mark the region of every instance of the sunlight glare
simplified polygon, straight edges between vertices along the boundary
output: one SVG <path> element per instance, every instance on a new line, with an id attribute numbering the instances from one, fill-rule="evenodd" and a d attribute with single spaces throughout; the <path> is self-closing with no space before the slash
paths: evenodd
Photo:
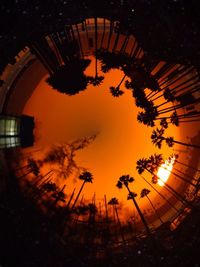
<path id="1" fill-rule="evenodd" d="M 157 175 L 159 177 L 158 181 L 158 185 L 163 186 L 164 186 L 165 182 L 167 182 L 168 179 L 171 173 L 175 159 L 175 157 L 171 158 L 170 160 L 166 160 L 164 164 L 161 165 L 158 170 Z"/>

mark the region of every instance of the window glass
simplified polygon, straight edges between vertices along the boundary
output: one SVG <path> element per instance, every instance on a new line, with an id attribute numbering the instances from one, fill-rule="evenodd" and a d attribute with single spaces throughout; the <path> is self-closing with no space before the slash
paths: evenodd
<path id="1" fill-rule="evenodd" d="M 0 119 L 0 136 L 9 136 L 18 135 L 19 133 L 19 120 L 18 120 L 14 118 L 10 118 L 8 119 Z"/>
<path id="2" fill-rule="evenodd" d="M 20 145 L 20 142 L 19 137 L 0 137 L 0 146 L 1 150 L 3 148 L 15 147 Z"/>

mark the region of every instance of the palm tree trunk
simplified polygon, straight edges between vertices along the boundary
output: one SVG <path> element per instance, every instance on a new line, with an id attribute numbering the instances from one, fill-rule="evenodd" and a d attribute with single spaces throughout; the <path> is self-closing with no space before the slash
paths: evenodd
<path id="1" fill-rule="evenodd" d="M 188 92 L 191 94 L 199 91 L 200 89 L 200 87 L 198 86 L 195 87 L 191 90 Z M 162 106 L 165 105 L 170 102 L 173 102 L 170 100 L 168 100 L 166 101 L 161 104 L 155 107 L 158 108 Z M 187 92 L 184 92 L 184 93 L 177 96 L 176 95 L 177 92 L 175 92 L 175 95 L 176 99 L 179 97 L 183 96 L 187 94 Z M 183 90 L 181 89 L 177 91 Z M 167 107 L 166 109 L 168 109 Z"/>
<path id="2" fill-rule="evenodd" d="M 200 113 L 198 112 L 194 114 L 193 115 L 189 113 L 190 114 L 183 114 L 177 115 L 177 118 L 182 119 L 186 119 L 184 118 L 188 119 L 192 118 L 191 119 L 193 118 L 200 117 Z M 167 116 L 165 117 L 160 117 L 155 119 L 155 120 L 170 119 L 171 119 L 171 116 Z"/>
<path id="3" fill-rule="evenodd" d="M 128 45 L 130 37 L 130 35 L 128 35 L 127 38 L 126 42 L 123 49 L 123 53 L 127 52 L 126 51 L 126 49 Z M 141 52 L 142 50 L 140 47 L 140 52 L 138 53 L 138 57 Z"/>
<path id="4" fill-rule="evenodd" d="M 176 65 L 176 64 L 174 65 L 173 63 L 172 67 L 170 64 L 168 64 L 164 65 L 161 69 L 161 72 L 163 67 L 164 69 L 164 73 L 161 74 L 164 75 L 166 73 Z M 187 68 L 186 66 L 185 68 L 184 68 L 176 73 L 178 75 L 185 71 Z M 153 97 L 158 93 L 159 92 L 155 93 L 151 96 L 151 98 L 149 98 L 149 95 L 147 95 L 147 98 L 150 99 Z M 163 83 L 162 84 L 159 80 L 159 86 L 161 86 L 165 83 L 170 81 L 166 81 Z M 154 76 L 158 81 L 159 77 L 157 74 L 156 74 Z M 174 88 L 173 89 L 175 89 L 175 88 L 181 86 L 179 85 Z M 164 79 L 166 79 L 166 77 L 161 80 L 162 81 Z M 167 87 L 163 88 L 161 89 L 163 90 Z M 169 83 L 168 85 L 170 85 Z"/>
<path id="5" fill-rule="evenodd" d="M 136 43 L 136 47 L 133 53 L 132 58 L 135 59 L 138 52 L 140 48 L 138 44 L 139 43 Z"/>
<path id="6" fill-rule="evenodd" d="M 32 172 L 32 170 L 29 170 L 28 172 L 22 175 L 17 177 L 19 179 L 20 179 L 26 176 Z"/>
<path id="7" fill-rule="evenodd" d="M 49 171 L 44 175 L 40 177 L 39 176 L 37 180 L 36 178 L 36 181 L 31 185 L 34 186 L 38 184 L 47 176 L 54 171 L 52 170 Z"/>
<path id="8" fill-rule="evenodd" d="M 163 90 L 169 87 L 170 86 L 172 86 L 179 81 L 185 77 L 183 76 L 187 77 L 187 75 L 189 75 L 191 71 L 191 70 L 190 68 L 187 72 L 182 74 L 182 75 L 175 79 L 174 80 L 168 81 L 160 85 L 159 83 L 159 87 L 160 86 L 166 85 L 162 88 Z M 183 85 L 184 85 L 197 78 L 198 78 L 198 75 L 196 74 L 191 77 L 190 75 L 190 78 L 180 83 L 175 87 L 174 86 L 173 91 L 176 87 L 176 89 L 182 86 Z"/>
<path id="9" fill-rule="evenodd" d="M 136 55 L 136 58 L 140 58 L 140 56 L 142 52 L 142 48 L 141 47 Z"/>
<path id="10" fill-rule="evenodd" d="M 56 197 L 55 201 L 54 201 L 52 206 L 56 206 L 57 202 L 58 204 L 59 198 L 60 197 Z M 65 184 L 63 187 L 59 192 L 59 193 L 62 192 L 63 192 L 63 191 L 66 186 Z"/>
<path id="11" fill-rule="evenodd" d="M 169 185 L 165 182 L 164 184 L 164 188 L 173 195 L 180 201 L 181 201 L 182 204 L 186 204 L 185 203 L 190 206 L 191 206 L 191 203 L 190 203 L 186 200 L 175 190 Z M 150 174 L 158 176 L 156 175 L 158 174 L 156 174 L 148 169 L 146 168 L 145 168 Z"/>
<path id="12" fill-rule="evenodd" d="M 185 90 L 186 89 L 188 90 L 186 91 L 182 94 L 182 95 L 189 92 L 192 93 L 190 92 L 195 92 L 195 90 L 198 91 L 199 87 L 199 83 L 198 85 L 197 81 L 193 82 L 192 83 L 181 88 L 177 90 L 172 89 L 171 92 L 174 92 L 175 90 L 175 94 L 180 93 L 180 92 Z"/>
<path id="13" fill-rule="evenodd" d="M 29 164 L 26 165 L 15 169 L 15 172 L 22 170 L 29 167 Z"/>
<path id="14" fill-rule="evenodd" d="M 179 75 L 181 74 L 188 69 L 188 66 L 183 67 L 180 71 L 180 66 L 179 66 L 175 64 L 175 65 L 171 65 L 173 66 L 167 69 L 169 70 L 165 71 L 166 72 L 162 75 L 165 77 L 159 78 L 159 85 L 161 85 L 161 86 L 165 83 L 169 82 L 173 79 L 175 79 Z M 166 75 L 165 74 L 175 67 L 176 65 L 176 70 L 175 68 L 170 74 Z"/>
<path id="15" fill-rule="evenodd" d="M 78 220 L 80 216 L 80 215 L 79 213 L 74 221 L 76 222 L 74 222 L 74 226 L 76 226 L 78 222 Z M 82 196 L 80 203 L 80 205 L 82 205 L 84 196 Z"/>
<path id="16" fill-rule="evenodd" d="M 96 193 L 94 193 L 93 200 L 93 204 L 96 210 Z M 95 220 L 96 212 L 95 210 L 92 214 L 92 223 L 95 223 Z"/>
<path id="17" fill-rule="evenodd" d="M 127 75 L 125 73 L 122 79 L 118 85 L 117 88 L 121 88 L 120 87 Z"/>
<path id="18" fill-rule="evenodd" d="M 78 40 L 81 54 L 82 58 L 84 57 L 84 53 L 83 52 L 81 40 L 78 26 L 79 25 L 75 24 L 77 33 L 78 35 Z"/>
<path id="19" fill-rule="evenodd" d="M 99 202 L 99 218 L 102 223 L 102 211 L 101 202 Z"/>
<path id="20" fill-rule="evenodd" d="M 122 45 L 120 49 L 119 53 L 124 53 L 125 49 L 126 49 L 126 45 L 129 39 L 129 35 L 126 35 L 126 36 Z"/>
<path id="21" fill-rule="evenodd" d="M 146 196 L 154 211 L 158 219 L 160 220 L 161 224 L 163 224 L 164 223 L 158 213 L 152 202 L 148 196 L 146 194 Z"/>
<path id="22" fill-rule="evenodd" d="M 143 214 L 140 209 L 134 197 L 132 199 L 134 204 L 141 219 L 145 227 L 147 234 L 150 235 L 150 230 L 148 225 Z M 131 192 L 128 186 L 129 185 L 125 185 L 129 193 L 131 194 Z"/>
<path id="23" fill-rule="evenodd" d="M 102 37 L 101 40 L 100 49 L 104 48 L 103 47 L 103 44 L 105 33 L 106 20 L 104 17 L 103 31 Z"/>
<path id="24" fill-rule="evenodd" d="M 154 107 L 158 108 L 162 106 L 165 105 L 166 105 L 166 104 L 171 102 L 172 101 L 168 100 L 166 101 L 161 104 L 157 106 Z"/>
<path id="25" fill-rule="evenodd" d="M 121 223 L 119 217 L 117 208 L 115 206 L 115 211 L 118 223 L 120 231 L 121 237 L 122 237 L 122 241 L 125 242 L 125 240 L 122 228 Z"/>
<path id="26" fill-rule="evenodd" d="M 36 193 L 32 196 L 34 200 L 40 203 L 42 203 L 42 198 L 41 200 L 42 196 L 44 196 L 46 192 L 46 190 L 45 189 L 41 189 L 39 194 L 37 193 Z M 49 177 L 45 179 L 44 183 L 47 183 L 52 181 L 52 179 L 50 175 Z"/>
<path id="27" fill-rule="evenodd" d="M 53 179 L 51 178 L 53 174 L 50 174 L 39 186 L 40 189 L 45 183 L 50 182 L 48 181 Z"/>
<path id="28" fill-rule="evenodd" d="M 73 27 L 71 24 L 70 29 L 71 35 L 73 40 L 76 40 Z"/>
<path id="29" fill-rule="evenodd" d="M 186 121 L 182 120 L 184 121 L 179 121 L 179 123 L 188 123 L 199 122 L 200 120 L 200 119 L 195 119 L 197 120 L 184 120 Z"/>
<path id="30" fill-rule="evenodd" d="M 30 184 L 30 186 L 28 190 L 21 191 L 24 193 L 28 193 L 30 190 L 30 189 L 34 189 L 34 186 L 36 186 L 48 175 L 53 171 L 51 170 L 44 175 L 40 177 L 37 177 L 36 181 L 35 182 Z M 48 178 L 44 180 L 40 186 L 41 188 L 41 185 L 45 183 L 48 179 L 51 179 L 49 178 L 53 175 L 51 173 L 51 175 L 47 177 Z"/>
<path id="31" fill-rule="evenodd" d="M 113 209 L 113 220 L 115 223 L 115 208 L 114 204 L 112 205 Z"/>
<path id="32" fill-rule="evenodd" d="M 89 35 L 87 25 L 87 23 L 85 19 L 84 22 L 86 33 L 87 39 L 88 47 L 89 49 Z"/>
<path id="33" fill-rule="evenodd" d="M 66 207 L 67 211 L 69 207 L 73 198 L 75 191 L 76 188 L 74 188 L 74 189 L 67 204 Z"/>
<path id="34" fill-rule="evenodd" d="M 80 189 L 74 202 L 72 206 L 71 210 L 73 210 L 78 200 L 81 193 L 86 182 L 85 180 L 84 180 Z"/>
<path id="35" fill-rule="evenodd" d="M 161 198 L 165 200 L 169 205 L 169 206 L 177 212 L 180 210 L 176 209 L 174 205 L 161 193 L 149 182 L 142 176 L 141 176 L 144 181 L 157 193 L 159 194 Z"/>
<path id="36" fill-rule="evenodd" d="M 120 31 L 118 30 L 115 40 L 114 45 L 112 51 L 113 52 L 115 52 L 116 48 L 117 47 L 120 35 Z"/>
<path id="37" fill-rule="evenodd" d="M 164 188 L 169 192 L 173 194 L 179 201 L 182 201 L 180 202 L 184 205 L 187 205 L 191 207 L 192 209 L 193 207 L 193 205 L 185 199 L 175 190 L 165 182 L 164 184 Z"/>
<path id="38" fill-rule="evenodd" d="M 105 209 L 106 215 L 106 223 L 108 223 L 108 212 L 107 199 L 105 194 L 104 196 Z"/>
<path id="39" fill-rule="evenodd" d="M 183 172 L 179 170 L 173 166 L 173 170 L 174 170 L 183 175 L 186 177 L 188 177 L 192 182 L 192 180 L 197 181 L 194 177 L 187 175 Z"/>
<path id="40" fill-rule="evenodd" d="M 172 171 L 170 171 L 165 167 L 163 167 L 165 170 L 174 175 L 181 180 L 195 187 L 197 186 L 188 180 L 184 178 L 176 173 Z"/>
<path id="41" fill-rule="evenodd" d="M 200 149 L 200 145 L 190 144 L 182 142 L 175 140 L 173 140 L 173 142 L 184 146 L 195 148 Z M 165 140 L 167 139 L 165 138 L 164 138 Z"/>
<path id="42" fill-rule="evenodd" d="M 113 21 L 110 21 L 110 28 L 108 40 L 107 46 L 107 50 L 109 50 L 110 43 L 112 35 L 113 25 Z"/>
<path id="43" fill-rule="evenodd" d="M 155 73 L 154 78 L 158 79 L 157 80 L 161 79 L 161 77 L 165 75 L 169 70 L 173 68 L 176 64 L 167 63 L 164 65 Z"/>
<path id="44" fill-rule="evenodd" d="M 95 75 L 96 79 L 98 76 L 97 61 L 97 45 L 98 39 L 97 24 L 97 17 L 95 17 Z"/>
<path id="45" fill-rule="evenodd" d="M 191 166 L 181 162 L 176 159 L 175 162 L 176 162 L 182 165 L 194 170 L 195 171 L 200 172 L 200 170 L 195 168 Z"/>
<path id="46" fill-rule="evenodd" d="M 192 104 L 196 104 L 199 103 L 200 99 L 200 98 L 195 99 L 193 102 L 184 103 L 186 104 L 178 104 L 174 106 L 171 106 L 171 107 L 159 110 L 158 113 L 161 114 L 167 113 L 171 111 L 177 110 L 181 108 L 185 107 Z"/>
<path id="47" fill-rule="evenodd" d="M 133 44 L 130 54 L 131 59 L 133 56 L 132 55 L 134 50 L 137 45 L 137 43 L 135 39 L 134 40 Z"/>
<path id="48" fill-rule="evenodd" d="M 199 76 L 196 75 L 190 78 L 190 79 L 179 84 L 172 89 L 171 92 L 174 92 L 177 88 L 182 87 L 182 85 L 189 83 L 191 80 L 195 80 L 193 79 Z M 154 101 L 158 99 L 164 95 L 162 93 L 161 95 L 156 97 L 157 98 L 152 99 L 152 101 Z M 168 86 L 168 85 L 163 88 L 162 87 L 162 91 L 166 89 Z M 183 88 L 187 88 L 189 86 L 187 85 Z M 149 100 L 155 95 L 152 95 L 151 98 L 147 99 Z M 180 88 L 179 90 L 181 90 Z"/>
<path id="49" fill-rule="evenodd" d="M 193 69 L 193 67 L 188 67 L 190 68 L 185 68 L 181 69 L 177 75 L 175 76 L 178 76 L 170 80 L 165 81 L 158 85 L 163 86 L 165 83 L 165 87 L 163 89 L 167 87 L 169 87 L 169 85 L 171 85 L 183 78 L 184 76 L 186 77 Z M 188 81 L 184 81 L 184 83 L 186 82 Z"/>

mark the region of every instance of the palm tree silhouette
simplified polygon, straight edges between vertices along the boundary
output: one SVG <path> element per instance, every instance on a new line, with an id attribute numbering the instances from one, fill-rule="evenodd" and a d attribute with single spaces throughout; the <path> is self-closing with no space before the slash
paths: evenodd
<path id="1" fill-rule="evenodd" d="M 116 186 L 120 189 L 124 186 L 125 186 L 128 191 L 129 195 L 128 196 L 133 200 L 134 206 L 135 206 L 140 217 L 145 227 L 147 234 L 150 234 L 150 230 L 147 222 L 146 221 L 144 216 L 138 205 L 136 199 L 135 201 L 135 196 L 136 198 L 137 194 L 131 191 L 129 187 L 129 183 L 132 183 L 134 180 L 134 178 L 129 175 L 124 175 L 120 177 L 118 181 Z"/>
<path id="2" fill-rule="evenodd" d="M 111 69 L 119 69 L 119 68 L 124 66 L 126 63 L 128 59 L 127 57 L 117 52 L 111 52 L 104 50 L 99 50 L 98 53 L 98 57 L 101 63 L 101 68 L 102 72 L 106 73 Z"/>
<path id="3" fill-rule="evenodd" d="M 179 210 L 174 206 L 175 205 L 171 203 L 168 199 L 169 198 L 164 197 L 166 196 L 164 195 L 159 191 L 155 188 L 156 187 L 152 185 L 154 184 L 152 184 L 145 179 L 142 175 L 140 175 L 143 180 L 158 194 L 162 199 L 166 201 L 166 203 L 168 203 L 171 208 L 175 211 L 178 212 Z"/>
<path id="4" fill-rule="evenodd" d="M 92 183 L 93 177 L 91 173 L 87 171 L 83 172 L 80 176 L 79 174 L 79 179 L 82 180 L 83 180 L 82 186 L 81 187 L 79 191 L 73 204 L 71 209 L 73 210 L 77 202 L 82 191 L 84 187 L 85 183 Z"/>
<path id="5" fill-rule="evenodd" d="M 62 201 L 60 202 L 65 202 L 66 195 L 63 193 L 65 192 L 63 192 L 66 186 L 65 184 L 60 191 L 59 189 L 58 191 L 57 185 L 56 187 L 53 185 L 51 185 L 51 189 L 55 188 L 53 189 L 55 189 L 51 196 L 55 199 L 55 200 L 53 204 L 55 205 L 58 203 L 56 202 Z"/>
<path id="6" fill-rule="evenodd" d="M 160 120 L 160 124 L 161 128 L 167 129 L 168 127 L 168 123 L 166 118 L 164 118 Z"/>
<path id="7" fill-rule="evenodd" d="M 151 155 L 148 159 L 146 158 L 139 159 L 136 163 L 136 170 L 137 170 L 139 174 L 141 174 L 146 170 L 148 170 L 152 172 L 157 171 L 158 167 L 160 167 L 164 162 L 163 158 L 161 154 L 153 154 L 155 155 Z"/>
<path id="8" fill-rule="evenodd" d="M 115 87 L 111 86 L 110 89 L 110 91 L 113 97 L 118 97 L 124 94 L 124 92 L 117 87 Z"/>
<path id="9" fill-rule="evenodd" d="M 120 35 L 120 23 L 116 23 L 118 24 L 116 25 L 114 30 L 116 34 L 116 35 L 114 43 L 112 50 L 112 52 L 115 52 L 116 48 L 117 47 Z"/>
<path id="10" fill-rule="evenodd" d="M 148 195 L 151 191 L 149 189 L 145 188 L 141 190 L 140 197 L 142 198 L 146 197 L 148 200 L 151 206 L 154 211 L 154 212 L 159 220 L 160 220 L 161 224 L 163 223 L 163 222 L 156 209 Z"/>
<path id="11" fill-rule="evenodd" d="M 115 220 L 115 211 L 116 205 L 120 204 L 119 203 L 117 198 L 115 197 L 113 197 L 113 199 L 112 197 L 108 203 L 108 205 L 112 205 L 113 207 L 113 220 Z"/>
<path id="12" fill-rule="evenodd" d="M 57 191 L 57 187 L 56 183 L 51 182 L 47 182 L 45 183 L 41 186 L 42 191 L 43 189 L 44 191 L 45 192 L 52 192 Z"/>
<path id="13" fill-rule="evenodd" d="M 192 166 L 179 161 L 178 160 L 179 157 L 178 154 L 172 154 L 169 158 L 169 162 L 172 158 L 174 161 L 174 158 L 176 163 L 177 161 L 177 163 L 189 168 L 195 171 L 200 172 L 200 169 L 192 167 Z"/>
<path id="14" fill-rule="evenodd" d="M 117 205 L 119 205 L 119 202 L 117 198 L 115 197 L 113 197 L 113 199 L 112 197 L 108 203 L 108 205 L 112 205 L 113 207 L 113 216 L 115 221 L 115 217 L 114 214 L 116 213 L 117 220 L 119 227 L 123 242 L 125 242 L 125 240 L 122 228 L 121 221 L 120 221 L 118 212 Z"/>
<path id="15" fill-rule="evenodd" d="M 189 147 L 196 148 L 200 149 L 200 145 L 192 144 L 190 144 L 182 142 L 176 140 L 175 141 L 173 137 L 166 137 L 162 136 L 164 135 L 164 128 L 156 128 L 156 130 L 153 130 L 151 137 L 152 141 L 152 143 L 156 145 L 159 148 L 163 147 L 162 146 L 163 141 L 165 141 L 168 146 L 171 147 L 175 144 L 173 143 L 175 143 Z"/>
<path id="16" fill-rule="evenodd" d="M 155 115 L 153 114 L 149 114 L 146 112 L 139 112 L 137 116 L 137 120 L 139 123 L 143 123 L 143 124 L 148 126 L 153 127 L 155 126 L 155 122 L 154 122 L 156 117 L 156 113 Z"/>
<path id="17" fill-rule="evenodd" d="M 115 97 L 118 97 L 120 96 L 124 93 L 121 89 L 120 91 L 120 87 L 127 75 L 125 74 L 118 85 L 115 87 L 111 86 L 110 89 L 111 94 Z"/>
<path id="18" fill-rule="evenodd" d="M 155 154 L 148 158 L 149 159 L 145 158 L 139 159 L 136 164 L 137 164 L 136 168 L 139 174 L 142 174 L 145 170 L 151 174 L 152 176 L 152 183 L 157 184 L 158 179 L 157 172 L 158 169 L 161 165 L 164 162 L 161 154 Z M 193 206 L 187 200 L 183 198 L 181 194 L 179 193 L 174 189 L 166 182 L 164 184 L 164 188 L 173 195 L 184 204 L 185 203 L 190 206 Z"/>
<path id="19" fill-rule="evenodd" d="M 174 68 L 174 63 L 173 65 L 169 64 L 165 64 L 155 75 L 156 79 L 159 79 L 159 85 L 163 89 L 161 95 L 153 99 L 153 101 L 158 99 L 164 95 L 162 94 L 165 89 L 169 88 L 169 86 L 174 84 L 179 80 L 181 80 L 184 76 L 187 77 L 187 74 L 192 73 L 193 69 L 193 67 L 189 67 L 187 66 L 179 68 L 178 68 L 172 72 L 168 75 L 167 76 L 167 81 L 166 79 L 166 75 L 165 78 L 160 79 L 161 78 L 161 76 L 167 73 L 170 69 Z M 176 92 L 178 88 L 184 89 L 188 87 L 188 81 L 189 83 L 192 79 L 193 80 L 196 78 L 193 76 L 189 76 L 189 79 L 186 79 L 182 82 L 177 85 L 171 89 L 171 93 L 172 93 Z M 147 97 L 149 98 L 147 99 L 151 99 L 159 93 L 158 91 L 150 96 L 150 93 Z M 187 84 L 184 88 L 183 85 L 185 84 Z"/>
<path id="20" fill-rule="evenodd" d="M 95 222 L 95 216 L 98 210 L 97 209 L 96 205 L 94 203 L 90 203 L 86 206 L 88 207 L 89 215 L 89 219 L 88 220 L 89 224 L 94 224 Z"/>
<path id="21" fill-rule="evenodd" d="M 112 35 L 114 24 L 114 23 L 111 19 L 110 23 L 109 34 L 107 45 L 107 50 L 109 50 L 110 43 Z"/>
<path id="22" fill-rule="evenodd" d="M 97 22 L 97 17 L 95 17 L 95 77 L 89 77 L 89 83 L 90 83 L 95 86 L 98 86 L 103 82 L 104 78 L 103 76 L 98 76 L 98 50 L 97 46 L 98 40 Z"/>
<path id="23" fill-rule="evenodd" d="M 164 117 L 158 117 L 160 116 L 159 113 L 152 114 L 152 113 L 146 111 L 144 112 L 139 112 L 138 115 L 138 122 L 146 125 L 149 126 L 148 123 L 150 124 L 152 122 L 154 127 L 155 123 L 156 120 L 160 121 L 160 125 L 164 128 L 166 129 L 166 122 L 174 125 L 179 127 L 180 123 L 189 122 L 194 122 L 199 121 L 200 114 L 198 111 L 194 111 L 184 114 L 178 114 L 175 110 L 170 116 L 168 115 Z M 145 108 L 141 105 L 139 106 L 143 108 Z M 142 99 L 143 103 L 146 103 L 143 101 Z"/>
<path id="24" fill-rule="evenodd" d="M 24 166 L 17 169 L 15 170 L 18 171 L 23 169 L 27 169 L 27 172 L 24 174 L 20 176 L 18 176 L 18 178 L 22 178 L 31 173 L 35 175 L 36 176 L 38 176 L 40 172 L 40 168 L 38 163 L 32 158 L 28 158 L 27 161 L 27 165 Z"/>

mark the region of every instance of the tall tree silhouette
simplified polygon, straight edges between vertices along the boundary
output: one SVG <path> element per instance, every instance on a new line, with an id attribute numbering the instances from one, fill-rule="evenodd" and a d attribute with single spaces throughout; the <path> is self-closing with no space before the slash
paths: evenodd
<path id="1" fill-rule="evenodd" d="M 166 203 L 170 204 L 169 205 L 174 211 L 179 212 L 179 210 L 174 206 L 175 205 L 171 203 L 168 199 L 169 198 L 166 198 L 164 194 L 163 194 L 158 190 L 157 190 L 153 184 L 152 182 L 152 184 L 145 179 L 142 175 L 140 175 L 143 180 L 158 194 L 162 199 L 166 201 Z"/>
<path id="2" fill-rule="evenodd" d="M 118 97 L 124 93 L 121 89 L 120 91 L 120 87 L 126 77 L 126 74 L 125 74 L 118 85 L 115 87 L 111 86 L 110 89 L 111 94 L 115 97 Z"/>
<path id="3" fill-rule="evenodd" d="M 195 171 L 200 172 L 200 169 L 196 168 L 194 168 L 194 167 L 190 165 L 185 163 L 178 160 L 179 157 L 178 154 L 173 154 L 169 157 L 169 161 L 173 159 L 174 160 L 175 158 L 175 162 L 177 162 L 179 164 L 191 169 Z"/>
<path id="4" fill-rule="evenodd" d="M 160 220 L 161 224 L 163 223 L 163 222 L 156 209 L 148 195 L 151 191 L 149 189 L 145 188 L 143 189 L 142 190 L 140 194 L 141 198 L 142 198 L 146 197 L 148 200 L 154 212 L 159 220 Z"/>
<path id="5" fill-rule="evenodd" d="M 190 144 L 175 140 L 174 139 L 173 137 L 166 137 L 162 136 L 164 135 L 164 128 L 158 128 L 155 130 L 153 130 L 151 137 L 152 143 L 156 145 L 158 148 L 162 148 L 161 147 L 164 140 L 168 146 L 171 147 L 176 143 L 177 144 L 183 145 L 189 147 L 196 148 L 200 149 L 200 145 L 192 144 Z"/>
<path id="6" fill-rule="evenodd" d="M 84 180 L 83 181 L 82 185 L 76 197 L 76 199 L 75 199 L 71 209 L 73 210 L 77 202 L 82 191 L 84 187 L 85 183 L 92 183 L 93 177 L 91 173 L 87 171 L 86 171 L 82 173 L 79 177 L 80 180 Z"/>
<path id="7" fill-rule="evenodd" d="M 51 186 L 51 189 L 55 188 L 55 192 L 53 192 L 51 196 L 55 199 L 55 202 L 54 200 L 53 205 L 56 205 L 59 201 L 64 202 L 65 202 L 66 195 L 64 194 L 64 190 L 66 186 L 65 184 L 60 191 L 59 189 L 58 191 L 58 187 Z"/>
<path id="8" fill-rule="evenodd" d="M 111 52 L 104 50 L 99 50 L 98 53 L 98 57 L 100 61 L 101 65 L 101 68 L 102 72 L 107 73 L 109 70 L 114 69 L 118 69 L 123 66 L 127 62 L 128 58 L 125 56 L 117 52 Z"/>
<path id="9" fill-rule="evenodd" d="M 160 167 L 163 162 L 163 159 L 161 154 L 155 154 L 148 158 L 143 158 L 138 160 L 136 164 L 137 164 L 136 168 L 139 174 L 142 174 L 145 170 L 151 174 L 152 176 L 152 183 L 157 184 L 158 179 L 157 172 L 158 168 Z M 192 206 L 183 196 L 173 188 L 166 182 L 163 185 L 165 189 L 173 195 L 184 204 L 186 203 L 187 205 Z"/>
<path id="10" fill-rule="evenodd" d="M 147 222 L 146 221 L 144 216 L 138 205 L 136 199 L 135 201 L 135 196 L 136 198 L 137 194 L 131 191 L 129 187 L 129 183 L 132 183 L 134 180 L 134 178 L 129 176 L 130 175 L 124 175 L 120 177 L 118 181 L 116 186 L 120 189 L 124 186 L 125 186 L 128 191 L 129 195 L 133 201 L 134 205 L 135 206 L 138 213 L 145 227 L 147 234 L 150 234 L 150 230 Z"/>
<path id="11" fill-rule="evenodd" d="M 36 176 L 38 176 L 40 172 L 40 167 L 37 162 L 38 161 L 36 161 L 32 158 L 28 158 L 27 161 L 27 165 L 24 166 L 17 169 L 16 170 L 16 171 L 20 171 L 21 170 L 26 169 L 26 171 L 23 175 L 19 176 L 16 177 L 21 178 L 22 178 L 31 173 L 35 175 Z"/>
<path id="12" fill-rule="evenodd" d="M 95 86 L 99 86 L 103 81 L 104 77 L 102 76 L 98 76 L 98 37 L 97 22 L 97 17 L 95 17 L 95 77 L 89 77 L 89 82 Z"/>
<path id="13" fill-rule="evenodd" d="M 119 205 L 119 202 L 117 198 L 115 197 L 113 197 L 113 199 L 112 197 L 108 203 L 108 205 L 112 205 L 113 207 L 113 217 L 115 212 L 117 219 L 117 220 L 119 227 L 123 242 L 125 241 L 125 240 L 122 228 L 121 221 L 120 221 L 118 212 L 117 205 Z"/>

